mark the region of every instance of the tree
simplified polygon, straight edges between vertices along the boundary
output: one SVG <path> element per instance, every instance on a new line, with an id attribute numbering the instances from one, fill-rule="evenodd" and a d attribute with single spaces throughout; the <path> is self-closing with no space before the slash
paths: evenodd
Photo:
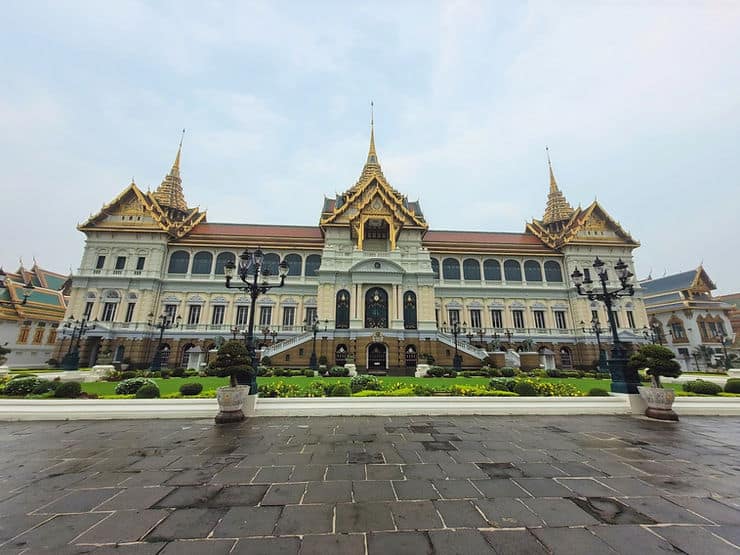
<path id="1" fill-rule="evenodd" d="M 711 361 L 715 351 L 705 345 L 699 345 L 695 350 L 693 354 L 696 356 L 702 358 L 708 365 Z"/>
<path id="2" fill-rule="evenodd" d="M 631 356 L 628 362 L 628 368 L 635 370 L 640 370 L 645 369 L 647 374 L 651 378 L 652 386 L 656 388 L 661 388 L 660 379 L 661 376 L 670 377 L 674 378 L 680 376 L 681 372 L 680 364 L 675 360 L 674 353 L 668 348 L 660 345 L 648 344 L 640 347 L 638 351 Z"/>
<path id="3" fill-rule="evenodd" d="M 245 381 L 250 379 L 254 372 L 253 368 L 249 365 L 251 361 L 246 346 L 240 340 L 229 340 L 222 343 L 218 351 L 216 358 L 210 366 L 218 370 L 219 377 L 230 377 L 230 387 L 235 387 L 238 385 L 237 378 L 241 377 Z"/>

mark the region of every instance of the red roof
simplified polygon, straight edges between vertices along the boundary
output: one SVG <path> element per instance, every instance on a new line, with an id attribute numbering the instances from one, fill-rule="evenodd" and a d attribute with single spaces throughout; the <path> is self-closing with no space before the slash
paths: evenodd
<path id="1" fill-rule="evenodd" d="M 440 242 L 450 243 L 449 242 L 459 243 L 512 245 L 529 245 L 542 246 L 543 244 L 541 240 L 532 234 L 520 233 L 485 232 L 465 231 L 430 231 L 425 234 L 423 241 L 425 243 Z"/>
<path id="2" fill-rule="evenodd" d="M 194 228 L 189 235 L 234 236 L 251 237 L 270 238 L 287 237 L 285 238 L 316 239 L 321 240 L 323 236 L 319 227 L 309 226 L 268 225 L 252 224 L 234 224 L 212 223 L 201 223 Z"/>

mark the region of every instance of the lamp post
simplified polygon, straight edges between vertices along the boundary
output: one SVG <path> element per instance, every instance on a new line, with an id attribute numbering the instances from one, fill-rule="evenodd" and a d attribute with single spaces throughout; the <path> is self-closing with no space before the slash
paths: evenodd
<path id="1" fill-rule="evenodd" d="M 276 336 L 277 338 L 278 333 L 276 330 L 272 330 L 270 333 L 271 339 L 271 345 L 274 345 L 276 341 Z"/>
<path id="2" fill-rule="evenodd" d="M 304 324 L 307 325 L 313 334 L 312 347 L 312 352 L 310 357 L 309 368 L 315 371 L 318 370 L 318 365 L 316 351 L 316 338 L 319 327 L 320 322 L 317 316 L 314 316 L 313 320 L 309 323 L 308 320 L 304 320 Z"/>
<path id="3" fill-rule="evenodd" d="M 233 340 L 236 340 L 237 334 L 241 333 L 240 332 L 240 330 L 237 326 L 233 326 L 230 331 L 231 331 Z"/>
<path id="4" fill-rule="evenodd" d="M 598 351 L 598 369 L 601 370 L 605 367 L 604 362 L 606 362 L 605 358 L 605 354 L 602 350 L 601 346 L 600 337 L 604 330 L 600 325 L 598 318 L 593 318 L 590 323 L 592 327 L 588 328 L 584 327 L 583 330 L 585 332 L 591 332 L 595 334 L 597 343 Z M 581 320 L 581 325 L 585 324 Z"/>
<path id="5" fill-rule="evenodd" d="M 605 304 L 613 340 L 611 360 L 607 361 L 612 380 L 611 388 L 612 392 L 638 394 L 637 387 L 640 383 L 639 376 L 636 371 L 627 368 L 627 352 L 625 347 L 619 339 L 617 326 L 612 309 L 613 302 L 622 297 L 634 295 L 634 286 L 629 281 L 633 274 L 629 270 L 627 265 L 620 258 L 614 266 L 619 282 L 620 288 L 609 290 L 607 270 L 603 261 L 596 257 L 592 266 L 596 272 L 602 290 L 594 289 L 594 283 L 590 276 L 585 277 L 576 267 L 571 276 L 578 294 L 586 297 L 590 300 L 599 300 Z"/>
<path id="6" fill-rule="evenodd" d="M 10 300 L 0 300 L 0 306 L 5 306 L 9 307 L 16 306 L 21 306 L 26 305 L 27 301 L 31 294 L 34 287 L 30 281 L 23 286 L 23 293 L 22 300 L 18 301 L 13 301 L 9 294 Z M 7 288 L 7 276 L 5 272 L 0 268 L 0 288 Z"/>
<path id="7" fill-rule="evenodd" d="M 467 326 L 464 322 L 461 327 L 459 322 L 456 320 L 452 322 L 450 330 L 454 338 L 454 342 L 455 352 L 453 359 L 453 367 L 456 371 L 460 371 L 462 363 L 462 358 L 458 352 L 458 336 L 460 333 L 465 334 L 467 333 Z M 447 326 L 446 321 L 443 325 L 443 329 L 446 330 Z"/>
<path id="8" fill-rule="evenodd" d="M 724 332 L 720 331 L 715 336 L 720 342 L 723 348 L 724 355 L 724 359 L 723 364 L 726 371 L 730 369 L 730 363 L 727 350 L 727 345 L 732 343 L 732 340 Z"/>
<path id="9" fill-rule="evenodd" d="M 249 395 L 257 395 L 256 371 L 258 363 L 254 340 L 254 319 L 257 299 L 260 295 L 266 293 L 269 289 L 283 287 L 288 271 L 288 263 L 283 259 L 278 266 L 280 282 L 276 284 L 269 284 L 266 279 L 268 274 L 263 268 L 264 254 L 259 246 L 253 254 L 247 249 L 241 254 L 238 269 L 232 260 L 227 263 L 224 268 L 226 288 L 237 289 L 249 294 L 251 301 L 250 305 L 247 332 L 245 338 L 245 342 L 252 364 L 253 371 L 251 377 Z M 244 285 L 232 285 L 232 279 L 237 275 Z M 263 276 L 263 282 L 259 283 L 260 274 Z M 250 276 L 250 269 L 254 274 Z"/>
<path id="10" fill-rule="evenodd" d="M 485 331 L 481 326 L 477 331 L 478 337 L 479 335 L 480 340 L 479 344 L 481 348 L 485 348 L 484 341 Z"/>
<path id="11" fill-rule="evenodd" d="M 505 330 L 504 334 L 507 338 L 507 343 L 510 349 L 512 347 L 511 340 L 513 333 L 508 329 Z"/>
<path id="12" fill-rule="evenodd" d="M 82 320 L 75 320 L 73 315 L 70 315 L 63 327 L 66 329 L 72 329 L 71 333 L 70 344 L 67 353 L 62 359 L 61 366 L 62 370 L 75 370 L 79 369 L 79 351 L 81 340 L 85 333 L 90 330 L 95 329 L 97 320 L 90 325 L 87 316 L 83 316 Z"/>
<path id="13" fill-rule="evenodd" d="M 650 327 L 643 327 L 643 335 L 646 339 L 650 340 L 652 344 L 660 343 L 658 344 L 663 345 L 663 338 L 661 333 L 660 326 L 657 322 L 650 323 Z"/>
<path id="14" fill-rule="evenodd" d="M 466 335 L 466 336 L 468 339 L 468 343 L 471 344 L 472 344 L 472 339 L 474 336 L 473 330 L 471 328 Z"/>
<path id="15" fill-rule="evenodd" d="M 147 325 L 160 330 L 158 344 L 152 361 L 150 365 L 150 371 L 157 371 L 161 370 L 162 364 L 162 357 L 163 337 L 165 330 L 173 327 L 179 327 L 180 323 L 182 319 L 179 315 L 172 321 L 167 313 L 162 313 L 155 321 L 153 313 L 149 313 L 148 318 Z"/>

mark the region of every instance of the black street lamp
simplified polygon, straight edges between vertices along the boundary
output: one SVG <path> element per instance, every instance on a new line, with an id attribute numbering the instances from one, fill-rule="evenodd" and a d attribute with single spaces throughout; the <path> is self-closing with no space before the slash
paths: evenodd
<path id="1" fill-rule="evenodd" d="M 233 340 L 236 340 L 237 335 L 242 332 L 238 326 L 233 326 L 230 331 L 231 331 Z"/>
<path id="2" fill-rule="evenodd" d="M 468 339 L 468 344 L 472 344 L 472 339 L 474 336 L 474 334 L 472 329 L 470 329 L 467 334 L 465 334 Z"/>
<path id="3" fill-rule="evenodd" d="M 247 332 L 245 338 L 245 342 L 252 364 L 253 371 L 251 377 L 249 394 L 254 395 L 258 394 L 256 376 L 256 372 L 258 364 L 257 355 L 254 343 L 254 320 L 257 300 L 260 295 L 266 293 L 269 289 L 283 287 L 288 271 L 288 264 L 284 259 L 280 262 L 278 268 L 280 281 L 276 284 L 268 284 L 266 280 L 269 273 L 263 266 L 264 254 L 259 246 L 253 254 L 247 249 L 241 254 L 238 269 L 233 261 L 226 262 L 224 269 L 226 288 L 237 289 L 249 294 L 251 301 L 250 305 Z M 230 281 L 237 275 L 244 285 L 232 285 Z M 258 282 L 260 276 L 264 277 L 262 283 Z"/>
<path id="4" fill-rule="evenodd" d="M 723 364 L 726 370 L 730 370 L 730 361 L 728 357 L 727 345 L 732 344 L 732 339 L 726 335 L 723 331 L 719 331 L 715 336 L 720 342 L 723 348 L 724 355 L 724 359 Z"/>
<path id="5" fill-rule="evenodd" d="M 596 257 L 593 264 L 601 286 L 601 292 L 594 289 L 594 283 L 589 274 L 584 280 L 584 275 L 576 268 L 571 275 L 574 284 L 579 295 L 585 296 L 590 300 L 601 300 L 605 305 L 613 338 L 612 353 L 611 359 L 608 364 L 612 379 L 611 388 L 612 392 L 638 394 L 637 386 L 641 384 L 636 370 L 627 369 L 627 350 L 619 339 L 617 326 L 612 309 L 613 302 L 621 297 L 634 296 L 634 285 L 628 282 L 633 275 L 629 270 L 627 265 L 620 258 L 614 267 L 618 278 L 620 287 L 617 289 L 609 290 L 607 286 L 608 279 L 607 270 L 603 261 Z"/>
<path id="6" fill-rule="evenodd" d="M 480 339 L 479 345 L 482 348 L 486 347 L 485 346 L 484 342 L 485 330 L 481 327 L 477 329 L 477 333 Z"/>
<path id="7" fill-rule="evenodd" d="M 510 349 L 512 346 L 511 342 L 513 334 L 509 329 L 505 329 L 507 330 L 504 333 L 504 334 L 507 338 L 507 343 L 509 346 Z"/>
<path id="8" fill-rule="evenodd" d="M 270 333 L 271 339 L 271 345 L 274 345 L 277 337 L 278 333 L 276 330 L 272 330 Z"/>
<path id="9" fill-rule="evenodd" d="M 584 327 L 583 330 L 585 332 L 591 332 L 595 334 L 597 343 L 598 351 L 598 369 L 601 370 L 606 367 L 605 362 L 605 353 L 606 352 L 602 351 L 600 337 L 605 330 L 600 326 L 600 322 L 597 318 L 593 318 L 590 323 L 592 327 L 588 328 Z M 583 321 L 580 321 L 581 325 L 585 325 Z"/>
<path id="10" fill-rule="evenodd" d="M 179 315 L 172 321 L 167 313 L 162 313 L 155 322 L 153 313 L 148 314 L 147 326 L 160 330 L 158 344 L 152 361 L 150 365 L 150 371 L 160 371 L 162 367 L 162 357 L 163 337 L 165 330 L 175 327 L 179 327 L 182 319 L 180 315 Z"/>
<path id="11" fill-rule="evenodd" d="M 75 370 L 79 369 L 79 351 L 81 340 L 85 333 L 90 330 L 95 329 L 97 320 L 90 324 L 87 316 L 83 316 L 82 320 L 75 320 L 71 314 L 63 326 L 67 330 L 72 329 L 71 333 L 70 344 L 67 352 L 62 359 L 60 367 L 64 370 Z"/>
<path id="12" fill-rule="evenodd" d="M 643 336 L 653 344 L 660 343 L 658 344 L 663 345 L 663 339 L 659 324 L 656 322 L 650 323 L 650 327 L 643 327 Z"/>
<path id="13" fill-rule="evenodd" d="M 269 326 L 263 326 L 263 328 L 261 329 L 263 336 L 263 344 L 266 345 L 267 343 L 267 337 L 270 333 L 270 329 Z"/>
<path id="14" fill-rule="evenodd" d="M 458 335 L 467 333 L 467 324 L 463 323 L 461 327 L 460 323 L 456 320 L 452 322 L 450 330 L 454 338 L 454 342 L 455 352 L 453 359 L 453 367 L 456 371 L 460 371 L 462 364 L 462 358 L 458 352 Z M 443 324 L 443 330 L 447 330 L 447 325 L 445 321 Z"/>
<path id="15" fill-rule="evenodd" d="M 316 352 L 316 341 L 317 333 L 320 328 L 320 322 L 319 317 L 315 315 L 312 321 L 304 320 L 304 324 L 308 330 L 312 331 L 313 335 L 312 346 L 312 352 L 310 357 L 309 368 L 315 371 L 318 370 L 318 364 Z"/>

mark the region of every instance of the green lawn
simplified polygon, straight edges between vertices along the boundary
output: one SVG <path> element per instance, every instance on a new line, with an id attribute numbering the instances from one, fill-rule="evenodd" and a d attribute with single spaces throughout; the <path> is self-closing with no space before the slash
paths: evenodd
<path id="1" fill-rule="evenodd" d="M 386 386 L 397 383 L 412 385 L 419 383 L 440 390 L 449 388 L 452 384 L 486 386 L 491 379 L 482 377 L 432 378 L 398 377 L 384 377 L 379 380 Z M 186 378 L 154 379 L 160 389 L 162 395 L 177 393 L 182 383 L 198 382 L 202 384 L 204 392 L 216 389 L 221 386 L 229 384 L 227 378 L 208 377 Z M 343 382 L 349 382 L 350 378 L 309 378 L 301 376 L 299 377 L 258 377 L 258 384 L 265 385 L 273 384 L 280 381 L 298 386 L 301 393 L 305 392 L 312 381 L 320 381 L 332 383 Z M 574 386 L 585 393 L 594 388 L 610 389 L 610 380 L 606 379 L 599 380 L 583 378 L 538 378 L 544 382 L 569 384 Z M 117 382 L 94 382 L 82 384 L 83 391 L 104 396 L 113 395 Z M 665 388 L 680 389 L 680 384 L 665 384 Z"/>

